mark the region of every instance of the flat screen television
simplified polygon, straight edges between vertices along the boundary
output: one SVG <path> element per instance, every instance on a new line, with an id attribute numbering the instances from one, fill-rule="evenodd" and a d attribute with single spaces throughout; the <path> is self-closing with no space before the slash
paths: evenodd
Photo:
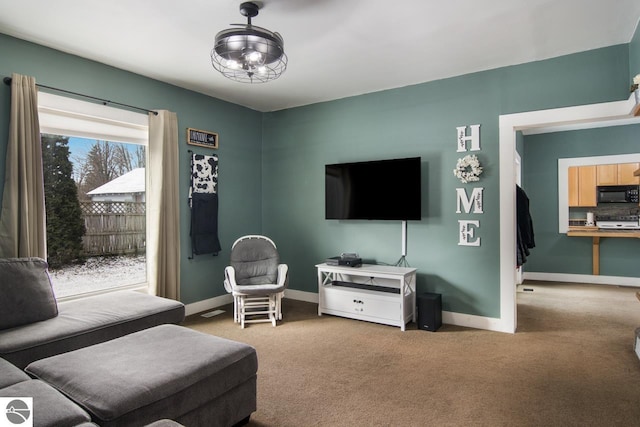
<path id="1" fill-rule="evenodd" d="M 421 220 L 421 158 L 417 157 L 349 163 L 331 164 L 325 166 L 325 218 L 341 220 L 349 219 L 384 220 Z"/>

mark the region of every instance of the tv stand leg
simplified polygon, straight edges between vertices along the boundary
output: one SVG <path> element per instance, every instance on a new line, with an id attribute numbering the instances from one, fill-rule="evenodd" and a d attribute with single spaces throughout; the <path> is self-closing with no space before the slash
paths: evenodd
<path id="1" fill-rule="evenodd" d="M 400 257 L 400 259 L 396 262 L 395 266 L 400 267 L 410 267 L 409 263 L 407 261 L 405 256 L 404 255 Z"/>

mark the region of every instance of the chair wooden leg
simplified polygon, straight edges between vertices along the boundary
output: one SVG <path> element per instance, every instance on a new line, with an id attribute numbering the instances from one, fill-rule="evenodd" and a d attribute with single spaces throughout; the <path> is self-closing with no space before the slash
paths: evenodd
<path id="1" fill-rule="evenodd" d="M 238 296 L 234 295 L 233 297 L 234 309 L 234 323 L 238 323 Z"/>
<path id="2" fill-rule="evenodd" d="M 245 305 L 245 301 L 244 297 L 240 297 L 240 312 L 239 312 L 241 328 L 244 329 L 245 327 L 245 319 L 246 311 L 245 313 L 246 308 Z"/>
<path id="3" fill-rule="evenodd" d="M 238 323 L 240 323 L 241 328 L 244 329 L 245 327 L 246 305 L 246 300 L 244 296 L 238 296 Z"/>
<path id="4" fill-rule="evenodd" d="M 273 296 L 273 300 L 274 320 L 274 325 L 278 319 L 279 320 L 280 320 L 279 315 L 279 301 L 278 294 L 277 294 Z"/>
<path id="5" fill-rule="evenodd" d="M 276 321 L 278 316 L 277 311 L 277 295 L 270 295 L 269 300 L 269 306 L 270 316 L 272 321 L 272 325 L 275 327 L 276 325 Z"/>
<path id="6" fill-rule="evenodd" d="M 281 308 L 281 301 L 282 293 L 262 296 L 237 295 L 234 301 L 234 318 L 240 325 L 243 329 L 247 323 L 270 322 L 275 328 L 277 321 L 282 319 Z"/>

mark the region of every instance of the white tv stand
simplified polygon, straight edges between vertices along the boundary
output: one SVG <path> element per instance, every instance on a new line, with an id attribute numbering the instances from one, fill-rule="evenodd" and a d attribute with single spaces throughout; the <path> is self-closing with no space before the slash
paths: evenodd
<path id="1" fill-rule="evenodd" d="M 318 315 L 329 314 L 390 325 L 399 326 L 404 332 L 406 323 L 410 321 L 416 322 L 416 268 L 376 265 L 364 264 L 360 267 L 335 266 L 323 263 L 317 265 L 319 301 Z"/>

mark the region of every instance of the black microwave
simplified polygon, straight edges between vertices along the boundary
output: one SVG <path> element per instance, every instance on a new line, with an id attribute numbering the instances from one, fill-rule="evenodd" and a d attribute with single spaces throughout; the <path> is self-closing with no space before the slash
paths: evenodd
<path id="1" fill-rule="evenodd" d="M 639 204 L 639 185 L 619 185 L 617 186 L 597 186 L 597 204 L 606 203 L 628 203 Z"/>

